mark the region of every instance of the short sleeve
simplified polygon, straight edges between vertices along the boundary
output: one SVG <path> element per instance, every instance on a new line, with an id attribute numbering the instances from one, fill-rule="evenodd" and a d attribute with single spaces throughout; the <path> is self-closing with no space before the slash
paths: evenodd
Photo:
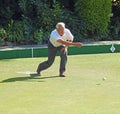
<path id="1" fill-rule="evenodd" d="M 53 32 L 55 31 L 51 32 L 50 38 L 55 41 L 57 41 L 59 39 L 59 35 L 55 32 Z"/>
<path id="2" fill-rule="evenodd" d="M 67 36 L 67 40 L 72 40 L 73 42 L 74 37 L 70 31 L 69 29 L 66 29 Z"/>
<path id="3" fill-rule="evenodd" d="M 59 45 L 63 45 L 61 43 L 57 42 L 58 39 L 62 39 L 61 38 L 57 32 L 55 31 L 57 30 L 55 30 L 51 32 L 50 38 L 50 42 L 56 47 L 61 46 Z"/>

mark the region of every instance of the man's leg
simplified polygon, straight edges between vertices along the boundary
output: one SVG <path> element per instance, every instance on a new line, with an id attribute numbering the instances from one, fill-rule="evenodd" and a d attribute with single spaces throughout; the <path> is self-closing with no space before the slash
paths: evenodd
<path id="1" fill-rule="evenodd" d="M 46 69 L 50 67 L 53 63 L 57 52 L 57 48 L 52 46 L 52 44 L 50 42 L 48 45 L 48 60 L 43 62 L 39 64 L 37 69 L 37 73 L 40 74 L 41 71 Z"/>
<path id="2" fill-rule="evenodd" d="M 65 52 L 61 49 L 65 47 L 60 47 L 59 49 L 61 61 L 60 62 L 60 67 L 59 71 L 61 76 L 65 74 L 64 73 L 66 69 L 67 57 L 67 53 L 63 53 Z"/>

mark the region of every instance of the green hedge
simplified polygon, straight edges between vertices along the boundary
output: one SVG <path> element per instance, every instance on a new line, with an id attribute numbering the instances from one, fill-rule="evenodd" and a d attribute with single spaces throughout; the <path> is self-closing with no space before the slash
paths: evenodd
<path id="1" fill-rule="evenodd" d="M 101 35 L 106 33 L 108 29 L 108 25 L 110 21 L 110 16 L 112 4 L 111 0 L 76 0 L 75 6 L 76 10 L 85 24 L 84 30 L 90 31 L 93 34 L 98 35 L 102 34 Z"/>

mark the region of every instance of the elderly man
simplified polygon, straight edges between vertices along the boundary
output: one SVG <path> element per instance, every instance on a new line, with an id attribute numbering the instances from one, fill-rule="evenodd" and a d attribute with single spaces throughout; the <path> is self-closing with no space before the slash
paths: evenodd
<path id="1" fill-rule="evenodd" d="M 48 45 L 48 60 L 41 63 L 39 65 L 37 69 L 37 74 L 39 74 L 40 76 L 41 71 L 45 70 L 46 69 L 52 65 L 54 61 L 57 51 L 61 52 L 60 53 L 61 61 L 60 60 L 59 76 L 61 77 L 65 77 L 66 66 L 67 60 L 67 50 L 68 46 L 72 45 L 74 46 L 81 47 L 82 45 L 81 43 L 77 42 L 72 42 L 73 40 L 73 36 L 70 31 L 69 29 L 65 28 L 65 24 L 63 22 L 59 22 L 58 24 L 57 22 L 56 29 L 52 31 L 50 37 Z"/>

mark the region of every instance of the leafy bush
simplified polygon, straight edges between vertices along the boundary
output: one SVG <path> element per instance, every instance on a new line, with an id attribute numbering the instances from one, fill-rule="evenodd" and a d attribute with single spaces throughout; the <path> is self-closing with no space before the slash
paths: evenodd
<path id="1" fill-rule="evenodd" d="M 37 24 L 42 27 L 45 31 L 50 31 L 55 27 L 56 23 L 62 20 L 62 13 L 63 15 L 60 4 L 57 2 L 54 4 L 54 8 L 50 8 L 49 4 L 43 3 L 42 2 L 39 4 L 37 4 L 37 17 L 38 23 Z"/>
<path id="2" fill-rule="evenodd" d="M 110 32 L 109 33 L 113 40 L 120 40 L 120 17 L 117 17 L 113 19 L 111 24 L 109 26 L 109 30 Z"/>
<path id="3" fill-rule="evenodd" d="M 10 8 L 9 6 L 5 7 L 2 7 L 0 10 L 0 22 L 2 23 L 0 23 L 2 26 L 6 26 L 9 21 L 12 17 L 13 13 Z"/>
<path id="4" fill-rule="evenodd" d="M 66 9 L 63 10 L 63 14 L 62 19 L 64 23 L 65 21 L 66 27 L 70 29 L 75 38 L 73 39 L 76 41 L 83 41 L 84 39 L 84 35 L 85 37 L 83 29 L 84 25 L 84 24 L 79 16 L 78 16 L 73 12 L 70 11 Z"/>
<path id="5" fill-rule="evenodd" d="M 34 33 L 34 38 L 36 43 L 38 44 L 42 44 L 43 34 L 43 30 L 41 28 L 40 30 L 36 30 Z"/>
<path id="6" fill-rule="evenodd" d="M 22 31 L 24 31 L 23 27 L 23 23 L 19 21 L 20 22 L 15 22 L 12 20 L 11 20 L 6 29 L 7 33 L 8 40 L 7 38 L 7 40 L 11 42 L 14 42 L 16 44 L 17 43 L 21 43 L 24 38 L 24 32 Z"/>
<path id="7" fill-rule="evenodd" d="M 81 0 L 77 0 L 76 5 L 75 3 L 76 10 L 81 18 L 85 23 L 84 29 L 86 32 L 86 33 L 90 34 L 94 36 L 94 35 L 98 36 L 107 32 L 108 28 L 108 24 L 110 21 L 111 5 L 112 5 L 111 0 L 83 0 L 85 1 Z"/>
<path id="8" fill-rule="evenodd" d="M 3 43 L 4 41 L 7 37 L 5 29 L 1 28 L 0 29 L 0 43 Z"/>
<path id="9" fill-rule="evenodd" d="M 22 13 L 23 12 L 22 16 L 22 20 L 24 24 L 24 36 L 26 41 L 24 42 L 27 42 L 31 44 L 32 43 L 36 43 L 36 41 L 38 41 L 38 43 L 41 38 L 38 38 L 38 36 L 44 34 L 42 38 L 43 39 L 43 43 L 46 42 L 47 42 L 49 34 L 48 36 L 48 34 L 55 26 L 56 23 L 60 21 L 61 21 L 62 15 L 62 11 L 59 3 L 56 2 L 54 6 L 54 8 L 50 8 L 49 4 L 48 4 L 41 1 L 35 0 L 26 1 L 28 0 L 19 0 L 19 5 L 21 9 Z M 41 31 L 42 28 L 42 33 Z"/>

